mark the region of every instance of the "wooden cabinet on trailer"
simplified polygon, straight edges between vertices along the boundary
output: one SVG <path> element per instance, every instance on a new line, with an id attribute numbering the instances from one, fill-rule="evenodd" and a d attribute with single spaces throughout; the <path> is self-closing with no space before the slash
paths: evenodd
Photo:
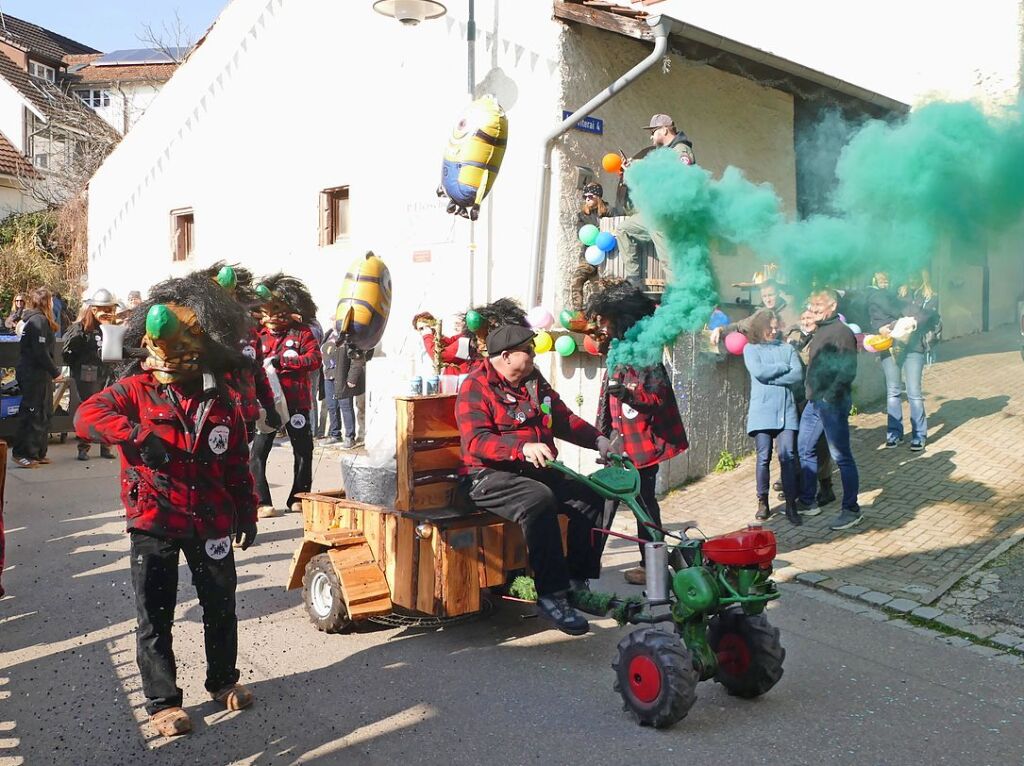
<path id="1" fill-rule="evenodd" d="M 481 610 L 481 589 L 504 585 L 511 574 L 528 568 L 525 543 L 519 526 L 486 512 L 458 510 L 454 505 L 460 450 L 454 411 L 454 394 L 397 398 L 397 491 L 394 509 L 347 499 L 343 490 L 300 495 L 304 517 L 304 540 L 293 559 L 287 589 L 303 587 L 305 604 L 314 622 L 323 629 L 389 613 L 396 607 L 438 617 L 453 617 Z M 321 557 L 326 553 L 333 565 L 334 578 Z M 333 608 L 333 620 L 323 613 Z M 340 602 L 331 600 L 339 591 Z"/>

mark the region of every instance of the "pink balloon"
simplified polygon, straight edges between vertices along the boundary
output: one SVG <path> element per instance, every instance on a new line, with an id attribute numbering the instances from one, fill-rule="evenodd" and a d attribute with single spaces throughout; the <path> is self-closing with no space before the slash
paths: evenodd
<path id="1" fill-rule="evenodd" d="M 537 329 L 542 329 L 547 330 L 554 324 L 554 318 L 552 313 L 542 306 L 536 306 L 527 313 L 527 320 L 532 328 Z"/>
<path id="2" fill-rule="evenodd" d="M 742 333 L 736 331 L 726 335 L 724 342 L 725 346 L 729 353 L 736 355 L 742 354 L 744 348 L 748 341 L 747 337 Z"/>
<path id="3" fill-rule="evenodd" d="M 847 323 L 847 321 L 845 317 L 841 312 L 839 315 L 838 313 L 838 317 L 841 322 L 845 324 Z"/>

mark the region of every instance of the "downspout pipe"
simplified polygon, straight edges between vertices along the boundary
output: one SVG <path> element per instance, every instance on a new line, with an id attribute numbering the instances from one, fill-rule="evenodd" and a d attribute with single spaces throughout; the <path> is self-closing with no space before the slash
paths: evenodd
<path id="1" fill-rule="evenodd" d="M 654 37 L 654 48 L 648 56 L 561 122 L 556 128 L 545 137 L 541 148 L 534 223 L 534 240 L 528 273 L 527 298 L 527 308 L 538 305 L 542 302 L 543 290 L 542 268 L 544 259 L 552 148 L 556 139 L 575 126 L 578 121 L 588 116 L 634 82 L 643 74 L 661 60 L 668 50 L 669 35 L 673 26 L 672 19 L 660 15 L 648 18 L 647 23 L 652 29 Z"/>

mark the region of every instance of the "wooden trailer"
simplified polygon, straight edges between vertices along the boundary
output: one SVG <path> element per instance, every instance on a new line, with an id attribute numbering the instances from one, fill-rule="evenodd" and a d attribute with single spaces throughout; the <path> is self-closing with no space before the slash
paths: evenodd
<path id="1" fill-rule="evenodd" d="M 313 623 L 322 631 L 337 632 L 352 622 L 390 614 L 397 608 L 422 615 L 444 618 L 474 613 L 483 609 L 481 590 L 503 585 L 513 576 L 528 569 L 525 543 L 519 526 L 486 512 L 456 510 L 453 505 L 460 448 L 454 413 L 455 394 L 397 398 L 397 495 L 394 508 L 357 502 L 346 497 L 344 491 L 300 494 L 304 518 L 304 538 L 293 559 L 287 589 L 303 588 L 304 603 Z"/>

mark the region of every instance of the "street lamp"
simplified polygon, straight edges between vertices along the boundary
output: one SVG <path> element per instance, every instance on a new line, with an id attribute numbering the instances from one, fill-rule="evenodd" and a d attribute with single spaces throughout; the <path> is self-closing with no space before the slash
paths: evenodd
<path id="1" fill-rule="evenodd" d="M 405 26 L 416 26 L 423 20 L 439 18 L 445 15 L 446 9 L 443 4 L 434 0 L 377 0 L 373 5 L 373 10 L 382 15 L 393 17 Z"/>

